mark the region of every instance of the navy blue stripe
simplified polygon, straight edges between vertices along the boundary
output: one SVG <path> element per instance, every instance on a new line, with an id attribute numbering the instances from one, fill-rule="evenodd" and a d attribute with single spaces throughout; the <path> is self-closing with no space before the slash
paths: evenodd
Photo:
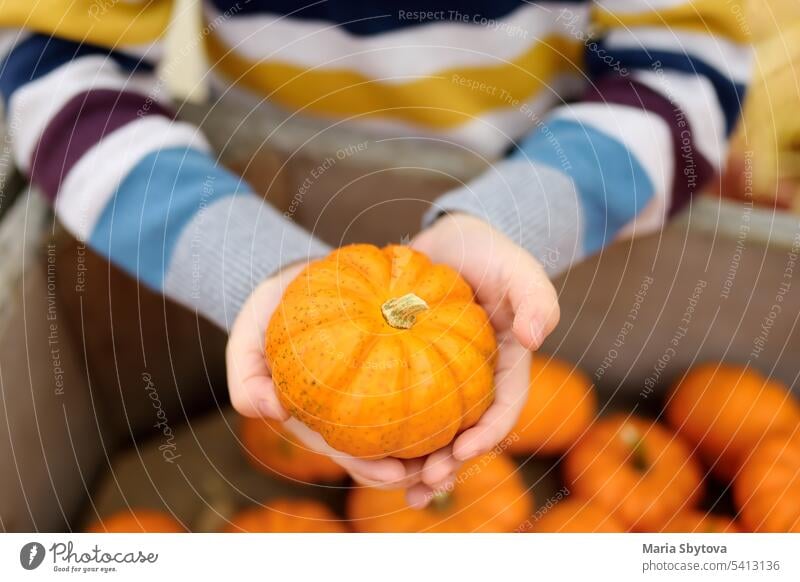
<path id="1" fill-rule="evenodd" d="M 113 52 L 106 48 L 86 43 L 82 44 L 41 34 L 34 34 L 18 44 L 11 50 L 0 65 L 0 92 L 6 103 L 13 93 L 22 86 L 51 72 L 74 59 L 90 55 L 101 55 L 108 56 L 128 71 L 141 70 L 152 70 L 152 66 L 140 59 Z"/>
<path id="2" fill-rule="evenodd" d="M 672 70 L 706 77 L 713 85 L 725 118 L 727 136 L 731 134 L 739 116 L 747 86 L 738 84 L 718 70 L 701 59 L 689 54 L 637 49 L 619 49 L 609 48 L 601 41 L 597 43 L 597 50 L 586 50 L 587 71 L 594 78 L 598 78 L 608 73 L 618 66 L 630 70 Z"/>
<path id="3" fill-rule="evenodd" d="M 217 10 L 232 17 L 266 13 L 284 15 L 291 14 L 291 18 L 322 21 L 340 26 L 352 34 L 362 36 L 372 35 L 437 22 L 465 22 L 480 25 L 483 20 L 499 20 L 521 7 L 535 2 L 520 0 L 466 0 L 462 1 L 422 0 L 405 0 L 401 3 L 394 0 L 307 0 L 300 2 L 293 0 L 211 0 Z M 564 0 L 536 0 L 535 4 L 564 3 Z M 569 4 L 584 4 L 588 0 L 566 0 Z"/>

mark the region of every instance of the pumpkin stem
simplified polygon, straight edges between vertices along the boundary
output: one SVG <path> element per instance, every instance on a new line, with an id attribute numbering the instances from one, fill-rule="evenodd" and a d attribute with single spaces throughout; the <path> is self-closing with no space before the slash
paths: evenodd
<path id="1" fill-rule="evenodd" d="M 645 454 L 643 438 L 640 432 L 633 425 L 626 424 L 620 432 L 620 436 L 624 443 L 630 447 L 633 465 L 636 470 L 643 473 L 649 469 L 649 462 Z"/>
<path id="2" fill-rule="evenodd" d="M 381 308 L 382 314 L 389 325 L 395 328 L 402 329 L 410 329 L 415 323 L 417 314 L 430 308 L 425 301 L 413 293 L 409 293 L 398 298 L 390 299 L 383 304 Z"/>
<path id="3" fill-rule="evenodd" d="M 430 504 L 431 508 L 437 511 L 446 511 L 453 505 L 453 499 L 451 493 L 445 490 L 435 491 Z"/>

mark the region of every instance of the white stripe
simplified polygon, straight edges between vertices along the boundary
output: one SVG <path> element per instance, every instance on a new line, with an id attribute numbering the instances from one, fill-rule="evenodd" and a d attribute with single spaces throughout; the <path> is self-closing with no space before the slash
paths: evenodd
<path id="1" fill-rule="evenodd" d="M 687 121 L 692 130 L 692 139 L 699 152 L 717 169 L 721 168 L 727 154 L 728 142 L 725 135 L 725 120 L 712 85 L 708 78 L 674 72 L 636 71 L 633 76 L 643 84 L 664 95 L 673 105 L 684 113 Z"/>
<path id="2" fill-rule="evenodd" d="M 635 236 L 639 236 L 656 231 L 662 227 L 666 220 L 668 213 L 668 205 L 665 197 L 656 194 L 645 206 L 634 218 L 634 219 L 621 228 L 615 236 L 615 240 L 623 240 Z"/>
<path id="3" fill-rule="evenodd" d="M 505 18 L 484 25 L 450 20 L 435 21 L 422 25 L 366 37 L 351 35 L 342 26 L 324 22 L 303 20 L 277 15 L 250 15 L 246 18 L 226 17 L 209 8 L 209 21 L 215 24 L 214 33 L 238 54 L 251 61 L 275 60 L 302 67 L 353 71 L 372 78 L 394 78 L 399 82 L 407 82 L 409 77 L 430 75 L 446 69 L 475 66 L 497 66 L 520 55 L 550 34 L 556 34 L 579 41 L 587 25 L 588 9 L 570 4 L 548 4 L 543 5 L 529 4 L 523 5 Z"/>
<path id="4" fill-rule="evenodd" d="M 606 45 L 610 48 L 666 51 L 689 56 L 703 61 L 737 83 L 742 84 L 748 83 L 752 75 L 753 51 L 750 45 L 737 44 L 726 39 L 707 34 L 675 29 L 637 27 L 633 29 L 618 28 L 610 31 L 605 38 Z"/>
<path id="5" fill-rule="evenodd" d="M 9 126 L 13 139 L 13 152 L 18 165 L 25 172 L 29 171 L 32 156 L 41 136 L 51 119 L 75 96 L 91 89 L 108 89 L 131 90 L 147 95 L 160 102 L 167 97 L 160 91 L 152 75 L 131 75 L 123 74 L 119 67 L 109 57 L 97 55 L 78 58 L 60 67 L 44 76 L 21 87 L 13 94 L 9 104 Z"/>
<path id="6" fill-rule="evenodd" d="M 640 163 L 647 173 L 654 186 L 656 196 L 662 197 L 665 205 L 673 184 L 675 163 L 670 130 L 666 123 L 660 116 L 637 108 L 614 104 L 582 103 L 560 108 L 552 117 L 576 121 L 600 131 L 622 143 Z"/>
<path id="7" fill-rule="evenodd" d="M 164 42 L 160 39 L 155 41 L 136 45 L 122 45 L 115 49 L 116 52 L 138 59 L 142 59 L 146 62 L 151 63 L 157 63 L 163 57 L 164 49 Z"/>
<path id="8" fill-rule="evenodd" d="M 19 29 L 11 28 L 0 28 L 0 58 L 4 58 L 15 46 L 29 37 L 30 33 Z"/>
<path id="9" fill-rule="evenodd" d="M 643 13 L 690 4 L 687 0 L 595 0 L 595 4 L 604 9 L 619 14 L 632 14 Z"/>
<path id="10" fill-rule="evenodd" d="M 562 99 L 574 98 L 580 95 L 586 84 L 585 79 L 572 75 L 564 75 L 555 78 L 529 101 L 512 106 L 487 112 L 454 128 L 448 129 L 433 129 L 406 122 L 389 119 L 359 117 L 343 121 L 335 119 L 339 127 L 384 138 L 411 137 L 422 137 L 440 139 L 444 142 L 458 144 L 479 155 L 494 160 L 507 149 L 512 140 L 519 140 L 531 133 L 549 110 Z M 303 125 L 302 134 L 327 133 L 333 119 L 320 116 L 299 116 L 265 100 L 263 96 L 239 86 L 230 86 L 224 77 L 211 73 L 212 84 L 217 91 L 225 91 L 224 102 L 231 109 L 228 118 L 232 131 L 246 132 L 253 128 L 271 128 L 278 124 Z M 246 125 L 232 122 L 234 118 L 238 121 L 246 116 Z M 290 132 L 284 131 L 272 139 L 278 139 Z M 254 144 L 263 141 L 263 135 Z"/>
<path id="11" fill-rule="evenodd" d="M 161 116 L 148 116 L 130 123 L 107 135 L 84 155 L 69 172 L 64 180 L 56 201 L 56 213 L 68 229 L 80 240 L 87 240 L 106 205 L 121 182 L 140 160 L 152 152 L 165 148 L 183 146 L 209 151 L 208 145 L 198 129 L 188 123 L 174 122 Z"/>

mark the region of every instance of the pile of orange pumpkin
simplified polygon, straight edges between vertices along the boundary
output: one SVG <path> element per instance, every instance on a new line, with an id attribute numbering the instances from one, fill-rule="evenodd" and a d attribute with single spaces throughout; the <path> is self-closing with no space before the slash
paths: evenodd
<path id="1" fill-rule="evenodd" d="M 749 368 L 725 364 L 705 364 L 688 371 L 669 394 L 662 413 L 667 422 L 624 413 L 600 413 L 591 380 L 573 365 L 537 353 L 533 361 L 528 398 L 516 428 L 497 449 L 464 465 L 451 488 L 435 492 L 425 510 L 407 508 L 403 492 L 352 486 L 346 502 L 346 520 L 339 519 L 328 507 L 314 500 L 272 500 L 231 517 L 226 531 L 503 532 L 800 531 L 800 405 L 783 385 Z M 348 454 L 367 458 L 423 456 L 450 443 L 455 435 L 475 424 L 492 401 L 496 342 L 489 315 L 474 301 L 473 291 L 456 271 L 405 246 L 351 245 L 312 263 L 288 287 L 270 322 L 266 339 L 266 355 L 281 404 L 294 416 L 319 433 L 329 445 Z M 243 419 L 240 437 L 252 466 L 273 476 L 302 483 L 342 481 L 346 474 L 328 458 L 306 449 L 277 422 Z M 559 497 L 542 502 L 538 508 L 513 456 L 551 459 L 564 484 Z M 709 483 L 732 487 L 735 512 L 707 511 Z M 129 511 L 122 523 L 142 530 L 151 521 L 132 519 Z M 109 519 L 95 527 L 109 529 L 115 522 Z M 174 527 L 162 519 L 157 527 Z"/>
<path id="2" fill-rule="evenodd" d="M 590 381 L 578 368 L 554 358 L 538 354 L 532 370 L 530 395 L 516 428 L 498 449 L 463 466 L 453 486 L 435 494 L 425 510 L 407 508 L 403 493 L 351 485 L 344 520 L 322 502 L 312 499 L 276 499 L 245 509 L 231 517 L 224 531 L 237 532 L 624 532 L 628 531 L 693 532 L 800 532 L 800 405 L 783 385 L 747 368 L 726 364 L 704 364 L 685 373 L 666 399 L 663 422 L 620 413 L 598 415 L 597 400 Z M 252 466 L 272 476 L 302 483 L 344 483 L 345 472 L 328 458 L 307 450 L 275 421 L 242 418 L 239 437 Z M 564 482 L 558 501 L 538 507 L 514 460 L 532 456 L 553 460 Z M 129 510 L 92 525 L 90 531 L 187 531 L 173 516 L 150 510 Z M 716 488 L 731 486 L 734 511 L 702 510 L 709 483 Z"/>

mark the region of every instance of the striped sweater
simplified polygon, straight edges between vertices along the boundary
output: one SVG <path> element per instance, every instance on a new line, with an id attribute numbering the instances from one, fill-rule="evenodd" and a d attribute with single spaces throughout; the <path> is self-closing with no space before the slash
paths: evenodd
<path id="1" fill-rule="evenodd" d="M 305 5 L 285 0 L 206 0 L 202 5 L 204 25 L 191 50 L 205 50 L 211 64 L 212 87 L 251 94 L 285 111 L 344 124 L 375 135 L 435 138 L 457 143 L 494 162 L 485 175 L 437 200 L 424 220 L 430 224 L 442 211 L 461 211 L 481 216 L 542 260 L 546 253 L 560 258 L 546 263 L 553 273 L 622 236 L 655 230 L 721 167 L 750 75 L 751 57 L 739 0 L 462 1 L 427 0 L 352 2 L 325 0 Z M 59 219 L 77 237 L 146 284 L 227 328 L 253 287 L 282 264 L 325 252 L 327 247 L 265 203 L 240 178 L 221 167 L 199 130 L 175 118 L 168 94 L 156 71 L 173 10 L 172 0 L 39 0 L 1 3 L 0 19 L 5 41 L 0 83 L 16 163 L 51 200 Z"/>

